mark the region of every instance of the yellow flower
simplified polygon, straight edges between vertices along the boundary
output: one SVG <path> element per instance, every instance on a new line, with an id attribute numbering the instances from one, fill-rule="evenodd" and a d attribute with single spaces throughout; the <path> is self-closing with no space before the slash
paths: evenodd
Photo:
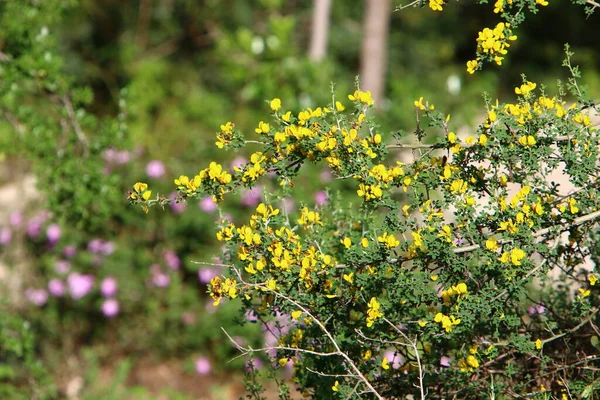
<path id="1" fill-rule="evenodd" d="M 429 0 L 429 7 L 434 11 L 443 11 L 443 10 L 442 6 L 444 5 L 444 1 L 442 0 Z"/>
<path id="2" fill-rule="evenodd" d="M 346 238 L 340 240 L 340 244 L 341 242 L 346 248 L 350 248 L 350 247 L 352 244 L 351 239 L 347 237 L 344 237 Z"/>
<path id="3" fill-rule="evenodd" d="M 335 392 L 339 391 L 339 382 L 336 380 L 334 385 L 332 386 L 332 390 Z"/>
<path id="4" fill-rule="evenodd" d="M 537 348 L 538 350 L 542 348 L 542 341 L 538 338 L 535 343 L 536 350 Z"/>
<path id="5" fill-rule="evenodd" d="M 388 357 L 384 357 L 381 363 L 381 365 L 384 370 L 388 370 L 390 368 L 388 359 L 386 358 Z"/>
<path id="6" fill-rule="evenodd" d="M 348 98 L 353 101 L 358 101 L 367 105 L 373 105 L 374 102 L 371 96 L 371 92 L 369 91 L 365 92 L 358 90 L 356 90 L 352 95 L 348 95 Z"/>
<path id="7" fill-rule="evenodd" d="M 337 111 L 340 112 L 344 111 L 345 109 L 345 108 L 341 102 L 337 101 L 336 100 L 335 106 Z"/>
<path id="8" fill-rule="evenodd" d="M 496 251 L 499 247 L 497 239 L 494 237 L 492 237 L 487 240 L 486 241 L 485 245 L 488 250 L 492 251 Z"/>
<path id="9" fill-rule="evenodd" d="M 598 278 L 594 275 L 589 275 L 588 280 L 589 281 L 591 286 L 595 286 L 595 285 L 598 280 Z"/>
<path id="10" fill-rule="evenodd" d="M 282 118 L 282 120 L 286 122 L 290 122 L 291 118 L 291 111 L 289 111 L 284 114 L 283 114 L 281 118 Z"/>
<path id="11" fill-rule="evenodd" d="M 292 311 L 291 315 L 294 320 L 299 320 L 297 319 L 301 316 L 302 312 L 301 310 L 298 310 L 293 312 Z"/>
<path id="12" fill-rule="evenodd" d="M 515 89 L 515 93 L 519 95 L 528 96 L 530 92 L 534 90 L 537 86 L 537 83 L 527 82 L 516 88 Z"/>
<path id="13" fill-rule="evenodd" d="M 589 289 L 579 288 L 578 290 L 580 294 L 580 296 L 584 298 L 590 296 L 591 292 Z"/>
<path id="14" fill-rule="evenodd" d="M 361 244 L 363 248 L 368 248 L 369 244 L 369 242 L 367 238 L 365 237 L 364 236 L 361 240 Z"/>
<path id="15" fill-rule="evenodd" d="M 543 6 L 547 6 L 549 4 L 548 1 L 544 0 L 536 0 L 536 4 Z"/>
<path id="16" fill-rule="evenodd" d="M 467 62 L 467 72 L 470 74 L 474 74 L 474 73 L 477 69 L 479 66 L 479 64 L 477 60 L 471 60 Z"/>
<path id="17" fill-rule="evenodd" d="M 456 141 L 456 134 L 453 132 L 449 132 L 448 135 L 448 142 L 452 144 L 454 144 Z"/>
<path id="18" fill-rule="evenodd" d="M 383 243 L 387 246 L 386 247 L 390 249 L 395 247 L 399 245 L 400 242 L 396 239 L 394 235 L 390 235 L 386 232 L 385 232 L 380 236 L 378 236 L 378 241 L 379 243 Z"/>
<path id="19" fill-rule="evenodd" d="M 279 98 L 275 98 L 270 102 L 270 106 L 273 111 L 278 111 L 281 107 L 281 101 Z"/>

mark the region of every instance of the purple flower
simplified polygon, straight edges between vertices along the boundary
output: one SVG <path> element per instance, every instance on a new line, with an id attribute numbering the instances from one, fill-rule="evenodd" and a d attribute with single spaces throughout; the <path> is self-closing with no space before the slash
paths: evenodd
<path id="1" fill-rule="evenodd" d="M 105 256 L 108 256 L 112 254 L 115 250 L 115 245 L 113 242 L 109 241 L 102 241 L 102 244 L 100 249 L 100 253 Z"/>
<path id="2" fill-rule="evenodd" d="M 182 321 L 184 324 L 185 325 L 191 325 L 196 322 L 196 318 L 194 314 L 190 312 L 184 312 L 182 315 Z"/>
<path id="3" fill-rule="evenodd" d="M 231 161 L 230 166 L 231 170 L 235 171 L 235 167 L 236 168 L 242 169 L 248 162 L 248 160 L 246 158 L 242 157 L 236 157 Z"/>
<path id="4" fill-rule="evenodd" d="M 123 151 L 119 151 L 117 152 L 114 160 L 116 164 L 122 165 L 128 163 L 130 159 L 130 154 L 128 151 L 124 150 Z"/>
<path id="5" fill-rule="evenodd" d="M 208 284 L 212 278 L 216 276 L 217 272 L 213 269 L 209 268 L 203 268 L 198 271 L 199 281 L 204 284 Z"/>
<path id="6" fill-rule="evenodd" d="M 28 301 L 35 305 L 39 307 L 43 306 L 47 302 L 48 298 L 48 293 L 43 289 L 39 289 L 29 288 L 25 291 L 25 295 Z"/>
<path id="7" fill-rule="evenodd" d="M 544 314 L 546 311 L 546 307 L 540 304 L 536 306 L 536 310 L 538 314 Z"/>
<path id="8" fill-rule="evenodd" d="M 175 252 L 174 252 L 170 250 L 165 250 L 163 254 L 163 257 L 168 267 L 173 270 L 179 270 L 181 263 L 180 259 Z"/>
<path id="9" fill-rule="evenodd" d="M 262 188 L 258 185 L 253 188 L 249 190 L 244 191 L 241 196 L 241 202 L 243 206 L 250 207 L 255 207 L 261 202 L 262 198 Z"/>
<path id="10" fill-rule="evenodd" d="M 49 242 L 53 245 L 57 243 L 61 236 L 61 229 L 59 225 L 57 224 L 52 224 L 47 227 L 46 231 L 46 235 Z"/>
<path id="11" fill-rule="evenodd" d="M 94 280 L 93 276 L 89 275 L 84 275 L 76 272 L 70 274 L 67 279 L 67 285 L 68 283 L 70 293 L 72 298 L 76 300 L 80 299 L 89 294 L 92 289 L 94 284 Z"/>
<path id="12" fill-rule="evenodd" d="M 19 227 L 22 223 L 22 215 L 20 211 L 15 211 L 9 216 L 10 225 L 15 228 Z"/>
<path id="13" fill-rule="evenodd" d="M 57 273 L 61 274 L 65 274 L 69 272 L 71 268 L 71 264 L 69 261 L 63 260 L 57 260 L 55 263 L 54 268 Z"/>
<path id="14" fill-rule="evenodd" d="M 37 218 L 34 218 L 28 222 L 27 229 L 27 235 L 31 238 L 36 238 L 40 234 L 42 226 L 42 222 Z"/>
<path id="15" fill-rule="evenodd" d="M 162 288 L 169 286 L 170 282 L 170 276 L 163 272 L 158 264 L 154 264 L 150 266 L 150 267 L 152 275 L 152 284 L 157 287 Z"/>
<path id="16" fill-rule="evenodd" d="M 322 206 L 326 204 L 328 200 L 328 196 L 326 192 L 322 191 L 318 191 L 315 193 L 314 200 L 317 206 Z"/>
<path id="17" fill-rule="evenodd" d="M 113 277 L 107 277 L 102 281 L 100 289 L 102 296 L 107 297 L 111 297 L 115 295 L 117 293 L 118 289 L 118 285 L 117 280 Z"/>
<path id="18" fill-rule="evenodd" d="M 0 227 L 0 245 L 6 246 L 6 245 L 10 244 L 10 243 L 12 239 L 12 232 L 10 228 L 6 227 L 2 227 L 1 229 Z"/>
<path id="19" fill-rule="evenodd" d="M 117 153 L 117 152 L 114 148 L 110 148 L 106 150 L 105 150 L 102 156 L 107 163 L 114 163 L 116 159 Z"/>
<path id="20" fill-rule="evenodd" d="M 451 362 L 450 358 L 446 356 L 442 356 L 440 359 L 440 366 L 445 367 L 450 367 L 450 362 Z"/>
<path id="21" fill-rule="evenodd" d="M 320 174 L 319 176 L 321 183 L 329 183 L 333 178 L 333 176 L 330 170 L 326 169 L 324 169 Z"/>
<path id="22" fill-rule="evenodd" d="M 177 197 L 177 193 L 176 192 L 172 192 L 168 197 L 172 200 L 171 201 L 170 205 L 172 210 L 175 214 L 180 214 L 184 212 L 186 207 L 186 203 L 176 201 Z"/>
<path id="23" fill-rule="evenodd" d="M 217 210 L 217 204 L 212 200 L 212 196 L 206 196 L 208 197 L 204 197 L 199 203 L 199 206 L 201 210 L 207 213 L 212 213 Z"/>
<path id="24" fill-rule="evenodd" d="M 536 310 L 534 306 L 529 306 L 528 309 L 528 313 L 530 316 L 534 316 L 536 314 Z"/>
<path id="25" fill-rule="evenodd" d="M 70 245 L 68 246 L 67 246 L 63 249 L 63 253 L 64 257 L 69 258 L 73 258 L 76 254 L 77 250 L 75 246 L 74 245 Z"/>
<path id="26" fill-rule="evenodd" d="M 103 246 L 103 241 L 100 239 L 94 239 L 89 242 L 87 247 L 89 252 L 96 254 L 100 252 Z"/>
<path id="27" fill-rule="evenodd" d="M 206 357 L 199 357 L 195 362 L 195 366 L 196 372 L 200 375 L 206 375 L 210 373 L 211 369 L 211 365 L 209 361 Z"/>
<path id="28" fill-rule="evenodd" d="M 108 318 L 112 318 L 118 314 L 119 312 L 119 304 L 117 300 L 111 298 L 109 299 L 104 300 L 101 307 L 102 311 L 102 313 Z"/>
<path id="29" fill-rule="evenodd" d="M 48 286 L 48 290 L 51 295 L 55 297 L 61 297 L 64 295 L 65 291 L 65 285 L 63 281 L 59 279 L 53 279 L 49 281 Z"/>
<path id="30" fill-rule="evenodd" d="M 146 173 L 150 178 L 157 179 L 161 178 L 165 173 L 165 167 L 163 163 L 161 161 L 157 160 L 152 160 L 147 164 L 146 169 Z"/>
<path id="31" fill-rule="evenodd" d="M 285 210 L 289 213 L 296 211 L 294 210 L 296 209 L 294 200 L 291 198 L 290 198 L 287 197 L 282 200 L 282 205 Z"/>

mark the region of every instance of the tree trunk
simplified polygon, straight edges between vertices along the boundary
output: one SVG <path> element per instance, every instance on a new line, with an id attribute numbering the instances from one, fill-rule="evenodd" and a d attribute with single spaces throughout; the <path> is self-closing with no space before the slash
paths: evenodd
<path id="1" fill-rule="evenodd" d="M 392 9 L 391 0 L 366 0 L 366 7 L 364 21 L 361 60 L 360 83 L 361 90 L 370 91 L 376 107 L 379 106 L 384 95 L 386 69 L 387 63 L 387 45 L 389 26 Z"/>
<path id="2" fill-rule="evenodd" d="M 329 21 L 330 17 L 332 0 L 314 0 L 312 23 L 312 33 L 309 51 L 309 58 L 314 61 L 317 62 L 321 61 L 326 56 L 327 52 L 329 25 Z"/>

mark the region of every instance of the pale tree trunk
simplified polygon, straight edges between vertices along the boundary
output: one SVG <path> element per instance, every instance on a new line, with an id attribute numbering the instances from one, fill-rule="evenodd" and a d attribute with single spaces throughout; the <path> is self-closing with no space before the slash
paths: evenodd
<path id="1" fill-rule="evenodd" d="M 362 91 L 370 91 L 375 102 L 375 106 L 380 106 L 384 95 L 386 69 L 387 63 L 387 47 L 389 26 L 392 9 L 391 0 L 365 0 L 366 6 L 364 21 L 361 57 L 360 86 Z"/>
<path id="2" fill-rule="evenodd" d="M 327 51 L 329 27 L 329 21 L 330 17 L 332 0 L 314 0 L 313 4 L 312 33 L 309 51 L 309 58 L 314 61 L 318 62 L 325 58 Z"/>

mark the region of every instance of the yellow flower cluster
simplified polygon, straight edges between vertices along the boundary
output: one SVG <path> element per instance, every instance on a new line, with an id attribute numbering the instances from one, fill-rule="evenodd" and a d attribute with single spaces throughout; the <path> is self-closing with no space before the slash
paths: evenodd
<path id="1" fill-rule="evenodd" d="M 429 7 L 434 11 L 443 11 L 444 0 L 429 0 Z"/>
<path id="2" fill-rule="evenodd" d="M 356 90 L 353 94 L 349 95 L 348 96 L 349 99 L 353 101 L 357 101 L 367 105 L 370 106 L 374 104 L 374 100 L 372 98 L 371 92 L 369 91 L 364 92 L 359 90 Z"/>
<path id="3" fill-rule="evenodd" d="M 137 182 L 133 187 L 134 191 L 130 194 L 130 198 L 134 200 L 140 199 L 140 198 L 144 201 L 148 201 L 152 194 L 152 191 L 148 190 L 148 185 L 145 183 L 141 182 Z"/>
<path id="4" fill-rule="evenodd" d="M 502 256 L 497 260 L 501 261 L 503 263 L 507 263 L 510 261 L 513 265 L 517 266 L 521 265 L 521 261 L 526 257 L 526 253 L 521 249 L 517 248 L 514 248 L 509 251 L 505 252 L 503 252 Z"/>
<path id="5" fill-rule="evenodd" d="M 509 41 L 517 40 L 517 36 L 511 34 L 510 25 L 501 21 L 493 29 L 485 28 L 479 32 L 477 39 L 477 52 L 483 55 L 488 55 L 493 58 L 494 62 L 498 65 L 502 65 L 503 56 L 507 54 L 507 50 L 510 46 Z M 467 62 L 467 71 L 471 74 L 473 74 L 480 64 L 482 58 L 478 56 L 475 60 L 471 60 Z"/>
<path id="6" fill-rule="evenodd" d="M 378 242 L 384 244 L 389 249 L 391 249 L 399 245 L 400 243 L 396 238 L 394 235 L 391 235 L 386 232 L 385 232 L 380 236 L 378 236 Z"/>
<path id="7" fill-rule="evenodd" d="M 435 322 L 440 323 L 441 327 L 448 333 L 452 332 L 453 328 L 453 326 L 460 324 L 461 320 L 456 318 L 452 315 L 449 316 L 444 314 L 440 312 L 439 312 L 435 315 L 434 320 Z"/>
<path id="8" fill-rule="evenodd" d="M 232 299 L 237 298 L 237 280 L 230 278 L 228 278 L 223 281 L 218 275 L 210 280 L 210 290 L 209 295 L 215 300 L 213 303 L 214 306 L 218 306 L 222 298 L 226 296 Z"/>
<path id="9" fill-rule="evenodd" d="M 478 368 L 479 368 L 480 364 L 476 357 L 474 355 L 470 355 L 465 358 L 459 360 L 457 364 L 461 371 L 462 372 L 471 372 Z"/>
<path id="10" fill-rule="evenodd" d="M 233 138 L 233 129 L 235 125 L 231 122 L 227 122 L 226 124 L 220 126 L 221 132 L 217 134 L 217 142 L 215 143 L 218 148 L 222 149 L 226 146 L 230 144 Z"/>
<path id="11" fill-rule="evenodd" d="M 442 291 L 441 296 L 445 304 L 449 304 L 452 297 L 456 296 L 458 298 L 468 295 L 468 289 L 466 283 L 462 282 L 456 285 L 452 286 L 448 289 Z M 435 321 L 438 322 L 440 321 Z"/>
<path id="12" fill-rule="evenodd" d="M 374 323 L 376 319 L 381 317 L 384 315 L 383 314 L 380 310 L 380 304 L 375 297 L 372 297 L 369 302 L 368 305 L 367 316 L 366 320 L 367 324 L 367 327 L 371 327 Z"/>
<path id="13" fill-rule="evenodd" d="M 316 224 L 322 226 L 323 224 L 321 221 L 319 212 L 311 211 L 306 207 L 304 207 L 301 212 L 301 217 L 296 221 L 307 230 Z"/>

